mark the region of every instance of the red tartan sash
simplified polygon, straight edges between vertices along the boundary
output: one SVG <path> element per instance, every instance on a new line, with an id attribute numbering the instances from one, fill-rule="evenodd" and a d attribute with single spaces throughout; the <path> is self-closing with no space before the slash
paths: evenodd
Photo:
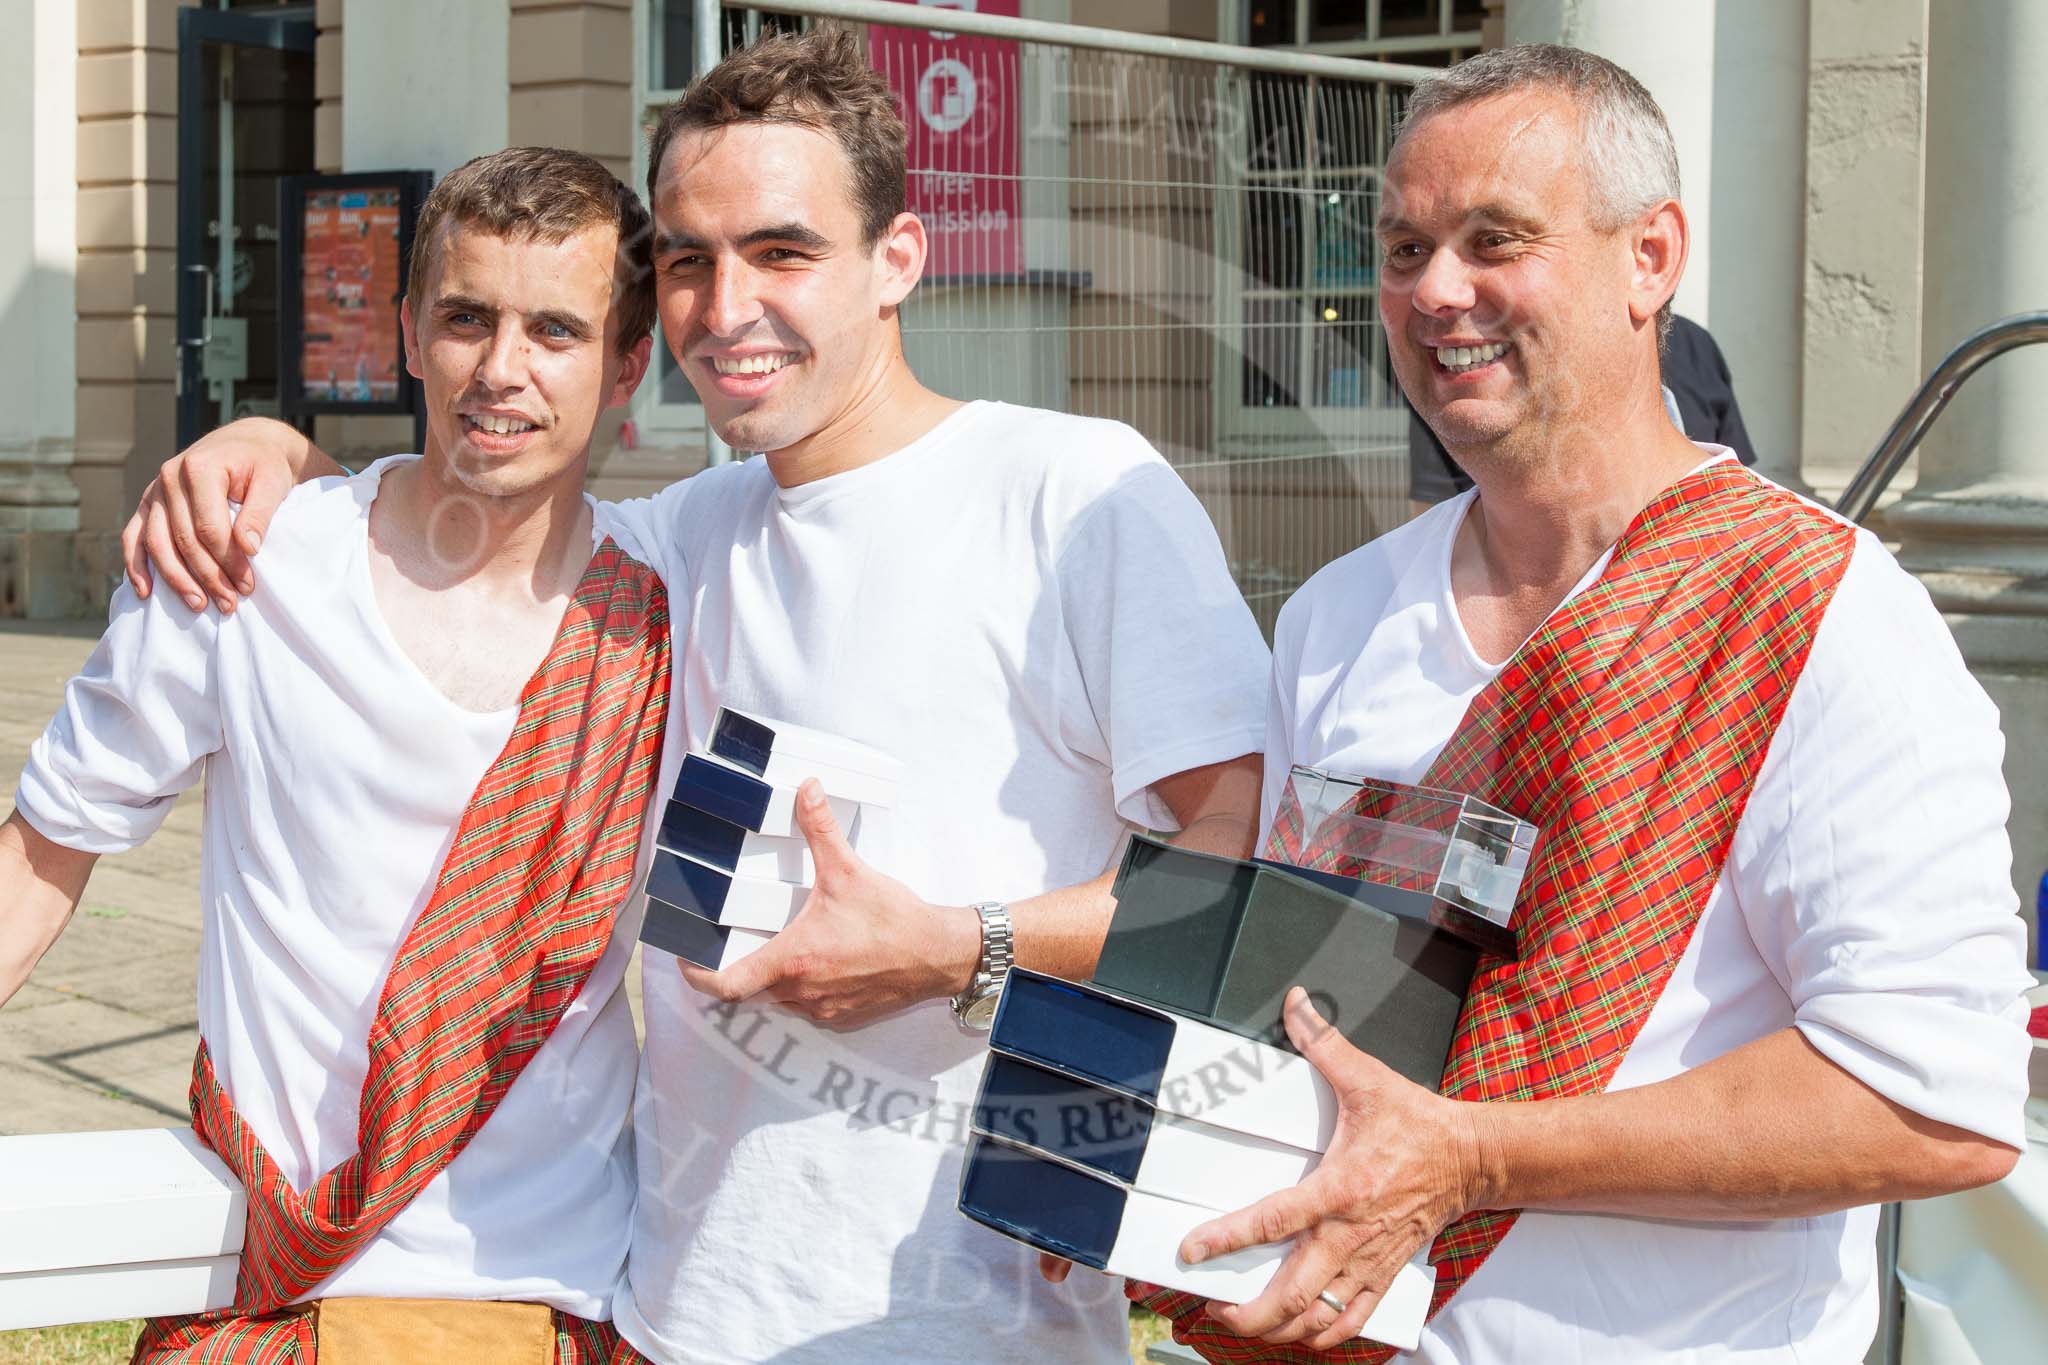
<path id="1" fill-rule="evenodd" d="M 1449 1097 L 1474 1101 L 1562 1098 L 1603 1092 L 1680 959 L 1714 887 L 1756 777 L 1853 546 L 1853 530 L 1726 460 L 1689 474 L 1656 497 L 1627 529 L 1599 580 L 1560 609 L 1478 696 L 1424 780 L 1427 785 L 1469 793 L 1537 823 L 1542 832 L 1518 902 L 1519 960 L 1484 957 L 1466 1000 L 1440 1090 Z M 1204 1317 L 1192 1296 L 1163 1292 L 1146 1303 L 1175 1320 L 1175 1337 L 1217 1362 L 1384 1362 L 1393 1348 L 1354 1343 L 1325 1354 L 1235 1337 Z M 1439 1276 L 1430 1314 L 1439 1313 L 1515 1224 L 1516 1210 L 1469 1213 L 1442 1231 L 1430 1254 Z"/>
<path id="2" fill-rule="evenodd" d="M 434 891 L 403 941 L 386 979 L 368 1038 L 369 1065 L 360 1101 L 358 1151 L 301 1192 L 292 1188 L 231 1104 L 201 1041 L 190 1094 L 195 1129 L 242 1181 L 248 1193 L 248 1223 L 233 1309 L 150 1323 L 134 1356 L 157 1365 L 302 1359 L 303 1314 L 278 1313 L 338 1270 L 462 1152 L 554 1029 L 609 943 L 616 910 L 631 888 L 650 794 L 657 780 L 671 656 L 666 593 L 656 576 L 607 541 L 592 556 L 547 657 L 523 690 L 515 728 L 463 813 Z"/>

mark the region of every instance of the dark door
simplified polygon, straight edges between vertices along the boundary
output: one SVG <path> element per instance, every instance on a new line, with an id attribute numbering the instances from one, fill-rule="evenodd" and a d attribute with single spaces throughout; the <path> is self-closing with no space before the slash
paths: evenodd
<path id="1" fill-rule="evenodd" d="M 181 9 L 179 16 L 178 213 L 178 442 L 181 447 L 236 416 L 277 413 L 278 179 L 314 170 L 314 5 L 273 5 Z"/>

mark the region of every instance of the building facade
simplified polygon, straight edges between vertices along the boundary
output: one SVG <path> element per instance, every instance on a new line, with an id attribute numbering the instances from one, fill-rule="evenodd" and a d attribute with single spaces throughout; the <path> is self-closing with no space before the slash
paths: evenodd
<path id="1" fill-rule="evenodd" d="M 573 146 L 643 183 L 642 126 L 693 70 L 690 0 L 329 0 L 293 5 L 110 0 L 8 0 L 17 39 L 4 52 L 0 250 L 8 324 L 0 333 L 0 614 L 52 618 L 101 612 L 117 576 L 119 528 L 158 463 L 187 435 L 276 401 L 277 177 L 290 172 L 449 168 L 509 142 Z M 1402 104 L 1402 81 L 1324 79 L 1036 43 L 963 57 L 968 103 L 1007 98 L 1009 163 L 966 162 L 968 179 L 1004 182 L 905 315 L 912 360 L 938 388 L 1129 419 L 1174 460 L 1217 518 L 1241 585 L 1264 622 L 1302 576 L 1403 515 L 1402 414 L 1373 321 L 1370 222 L 1378 163 Z M 1645 80 L 1677 136 L 1695 247 L 1677 303 L 1720 341 L 1765 470 L 1824 499 L 1838 492 L 1929 369 L 1961 338 L 2048 299 L 2048 90 L 2026 70 L 2048 56 L 2048 5 L 1849 0 L 925 0 L 945 7 L 1290 51 L 1440 66 L 1498 42 L 1566 41 L 1612 57 Z M 1890 493 L 1875 523 L 1933 593 L 2006 720 L 2017 870 L 2027 900 L 2048 859 L 2048 450 L 2048 347 L 1999 359 L 1964 389 Z M 600 430 L 592 483 L 603 494 L 643 493 L 700 468 L 707 456 L 701 410 L 665 354 L 633 406 Z M 409 418 L 318 417 L 315 438 L 346 459 L 409 446 Z M 905 104 L 958 98 L 905 66 Z M 727 41 L 791 20 L 730 10 Z M 956 166 L 918 161 L 912 163 L 940 194 Z M 250 22 L 282 36 L 249 42 Z"/>

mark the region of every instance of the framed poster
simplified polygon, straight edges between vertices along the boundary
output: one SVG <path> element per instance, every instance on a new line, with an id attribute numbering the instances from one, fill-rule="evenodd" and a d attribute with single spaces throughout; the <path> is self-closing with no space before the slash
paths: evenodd
<path id="1" fill-rule="evenodd" d="M 316 414 L 408 414 L 416 411 L 417 383 L 406 374 L 399 311 L 405 293 L 417 214 L 433 180 L 430 171 L 384 171 L 285 177 L 281 185 L 279 294 L 280 410 L 287 421 Z"/>

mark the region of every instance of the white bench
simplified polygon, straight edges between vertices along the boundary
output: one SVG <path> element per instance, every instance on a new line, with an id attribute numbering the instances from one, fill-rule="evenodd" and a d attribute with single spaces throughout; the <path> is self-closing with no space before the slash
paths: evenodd
<path id="1" fill-rule="evenodd" d="M 163 1128 L 128 1131 L 0 1137 L 0 1330 L 201 1311 L 226 1307 L 232 1300 L 245 1227 L 245 1192 L 226 1167 L 188 1128 Z"/>

